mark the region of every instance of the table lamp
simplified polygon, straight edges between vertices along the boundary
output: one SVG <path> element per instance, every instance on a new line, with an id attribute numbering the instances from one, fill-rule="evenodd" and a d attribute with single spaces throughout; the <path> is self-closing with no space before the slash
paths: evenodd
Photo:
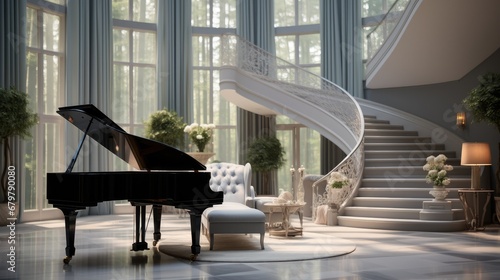
<path id="1" fill-rule="evenodd" d="M 471 166 L 471 189 L 480 189 L 480 166 L 491 165 L 491 159 L 490 148 L 488 143 L 475 142 L 471 143 L 462 143 L 461 164 L 463 166 Z"/>

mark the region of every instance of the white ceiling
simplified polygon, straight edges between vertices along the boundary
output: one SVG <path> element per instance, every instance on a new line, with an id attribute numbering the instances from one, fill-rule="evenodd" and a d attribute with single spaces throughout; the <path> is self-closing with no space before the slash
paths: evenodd
<path id="1" fill-rule="evenodd" d="M 366 87 L 374 89 L 423 85 L 454 81 L 460 79 L 486 59 L 500 47 L 500 0 L 422 0 L 416 11 L 397 42 L 388 53 L 388 55 L 366 79 Z"/>

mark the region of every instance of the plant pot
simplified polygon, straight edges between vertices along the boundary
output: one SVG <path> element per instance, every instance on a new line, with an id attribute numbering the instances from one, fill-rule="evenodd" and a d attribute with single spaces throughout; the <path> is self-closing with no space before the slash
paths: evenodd
<path id="1" fill-rule="evenodd" d="M 201 152 L 189 152 L 187 154 L 194 158 L 202 164 L 205 165 L 211 157 L 215 155 L 215 153 Z"/>
<path id="2" fill-rule="evenodd" d="M 338 224 L 338 209 L 331 206 L 328 208 L 327 217 L 327 225 L 330 226 L 334 226 Z"/>
<path id="3" fill-rule="evenodd" d="M 434 186 L 432 190 L 428 193 L 431 194 L 433 196 L 435 201 L 444 201 L 448 194 L 448 192 L 444 186 Z"/>

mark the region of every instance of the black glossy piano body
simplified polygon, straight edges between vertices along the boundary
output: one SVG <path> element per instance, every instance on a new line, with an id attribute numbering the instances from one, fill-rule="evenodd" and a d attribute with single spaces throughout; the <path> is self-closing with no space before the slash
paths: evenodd
<path id="1" fill-rule="evenodd" d="M 75 252 L 74 242 L 77 211 L 90 206 L 95 206 L 98 202 L 117 200 L 129 200 L 136 208 L 136 242 L 132 244 L 132 250 L 136 251 L 148 249 L 145 235 L 146 205 L 152 205 L 154 225 L 154 246 L 161 237 L 161 221 L 162 205 L 169 205 L 188 210 L 190 216 L 192 240 L 191 251 L 194 259 L 200 252 L 199 244 L 201 221 L 201 214 L 206 208 L 222 203 L 223 197 L 222 192 L 213 192 L 209 186 L 210 174 L 205 171 L 205 166 L 183 152 L 167 145 L 154 141 L 129 134 L 116 124 L 92 104 L 58 108 L 58 113 L 74 125 L 84 132 L 81 142 L 66 172 L 56 173 L 47 173 L 47 198 L 49 203 L 62 211 L 65 217 L 66 235 L 66 254 L 65 263 L 69 263 Z M 139 171 L 126 171 L 72 172 L 73 168 L 86 135 L 90 137 L 133 167 Z"/>

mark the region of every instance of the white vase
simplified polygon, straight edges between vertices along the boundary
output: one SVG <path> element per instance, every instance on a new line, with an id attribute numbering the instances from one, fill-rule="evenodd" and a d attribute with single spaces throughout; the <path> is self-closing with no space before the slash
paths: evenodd
<path id="1" fill-rule="evenodd" d="M 211 157 L 215 155 L 215 153 L 201 152 L 188 152 L 187 154 L 194 158 L 202 164 L 205 165 Z"/>
<path id="2" fill-rule="evenodd" d="M 432 190 L 428 192 L 434 197 L 435 202 L 436 201 L 444 201 L 448 194 L 448 192 L 444 186 L 434 186 Z"/>

